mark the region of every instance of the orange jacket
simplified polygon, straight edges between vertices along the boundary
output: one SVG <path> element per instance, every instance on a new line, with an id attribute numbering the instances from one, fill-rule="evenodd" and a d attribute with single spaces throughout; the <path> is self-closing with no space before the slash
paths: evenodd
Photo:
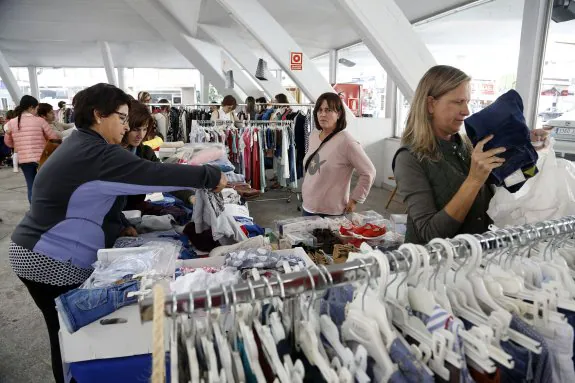
<path id="1" fill-rule="evenodd" d="M 4 140 L 7 146 L 13 148 L 18 154 L 18 163 L 30 163 L 39 161 L 47 140 L 52 139 L 62 139 L 61 135 L 52 129 L 48 123 L 44 119 L 35 116 L 29 113 L 22 113 L 20 121 L 20 125 L 18 128 L 18 118 L 11 119 L 5 126 L 6 134 Z"/>

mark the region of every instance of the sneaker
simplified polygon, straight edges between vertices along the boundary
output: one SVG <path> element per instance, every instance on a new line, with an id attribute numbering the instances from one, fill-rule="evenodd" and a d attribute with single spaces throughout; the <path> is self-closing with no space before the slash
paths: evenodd
<path id="1" fill-rule="evenodd" d="M 384 227 L 380 227 L 375 225 L 371 225 L 372 227 L 371 229 L 367 230 L 362 233 L 362 236 L 366 238 L 374 238 L 379 237 L 386 234 L 386 228 Z"/>
<path id="2" fill-rule="evenodd" d="M 360 227 L 356 227 L 353 231 L 353 234 L 363 236 L 363 232 L 364 234 L 365 232 L 373 229 L 374 227 L 374 226 L 370 224 L 366 224 L 366 225 Z"/>
<path id="3" fill-rule="evenodd" d="M 350 226 L 352 227 L 347 227 L 341 226 L 339 230 L 340 235 L 344 236 L 345 237 L 353 237 L 353 232 L 356 228 L 356 226 L 352 225 Z"/>

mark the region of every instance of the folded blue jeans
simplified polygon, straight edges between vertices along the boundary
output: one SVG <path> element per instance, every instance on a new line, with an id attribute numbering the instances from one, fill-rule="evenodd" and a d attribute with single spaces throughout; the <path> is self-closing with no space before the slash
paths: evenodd
<path id="1" fill-rule="evenodd" d="M 523 112 L 523 103 L 519 94 L 514 90 L 510 90 L 484 109 L 466 118 L 464 122 L 467 134 L 474 147 L 480 141 L 491 134 L 494 138 L 484 146 L 484 151 L 500 147 L 505 147 L 506 151 L 498 156 L 505 159 L 505 163 L 500 167 L 492 171 L 487 183 L 502 187 L 506 178 L 518 170 L 526 170 L 536 165 L 538 156 L 530 141 L 530 131 L 526 124 Z"/>
<path id="2" fill-rule="evenodd" d="M 88 289 L 74 289 L 60 296 L 55 300 L 57 308 L 64 322 L 69 333 L 73 333 L 85 326 L 123 307 L 137 302 L 137 296 L 128 298 L 128 293 L 138 291 L 139 289 L 139 281 L 132 280 L 127 282 L 106 288 Z"/>

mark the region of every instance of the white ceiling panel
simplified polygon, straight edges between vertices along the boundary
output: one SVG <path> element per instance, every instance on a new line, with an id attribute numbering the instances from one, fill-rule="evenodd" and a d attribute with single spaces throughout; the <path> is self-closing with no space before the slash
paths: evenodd
<path id="1" fill-rule="evenodd" d="M 192 67 L 182 56 L 122 0 L 0 0 L 0 49 L 5 55 L 10 65 L 17 66 L 25 65 L 75 67 L 91 67 L 102 65 L 101 55 L 96 42 L 101 40 L 110 42 L 116 66 L 133 67 L 186 68 Z M 314 57 L 332 49 L 341 47 L 357 41 L 359 37 L 345 13 L 338 8 L 333 0 L 292 0 L 288 1 L 260 0 L 265 9 L 277 20 L 298 43 L 309 57 Z M 193 24 L 194 4 L 201 1 L 202 5 L 198 22 L 233 28 L 260 57 L 269 58 L 256 40 L 239 26 L 221 7 L 215 0 L 170 0 L 165 6 L 176 5 L 177 10 L 190 4 L 190 15 L 180 12 L 176 15 L 179 22 L 185 24 L 188 17 Z M 411 21 L 469 2 L 470 0 L 395 0 Z M 461 29 L 460 38 L 446 27 L 427 28 L 423 36 L 427 43 L 434 44 L 464 41 L 466 35 L 483 38 L 476 33 L 475 24 L 470 20 L 461 19 L 451 24 Z M 506 20 L 497 18 L 501 13 L 495 11 L 485 16 L 496 22 Z M 493 4 L 509 1 L 520 2 L 524 0 L 495 0 Z M 486 39 L 495 37 L 489 30 L 485 30 Z M 204 40 L 208 37 L 200 33 L 197 37 Z M 507 32 L 503 26 L 496 30 Z M 516 29 L 514 25 L 508 29 Z"/>

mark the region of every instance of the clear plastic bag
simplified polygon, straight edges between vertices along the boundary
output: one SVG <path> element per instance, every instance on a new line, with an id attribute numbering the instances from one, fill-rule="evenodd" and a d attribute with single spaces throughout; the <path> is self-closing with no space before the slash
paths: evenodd
<path id="1" fill-rule="evenodd" d="M 90 276 L 80 287 L 83 289 L 100 288 L 112 286 L 116 281 L 120 280 L 129 275 L 145 273 L 153 273 L 166 276 L 173 274 L 175 269 L 175 263 L 182 246 L 169 242 L 149 242 L 145 247 L 127 248 L 121 249 L 120 255 L 116 256 L 109 256 L 107 259 L 99 260 L 92 264 L 94 271 Z"/>
<path id="2" fill-rule="evenodd" d="M 537 164 L 539 171 L 537 175 L 527 180 L 520 190 L 515 193 L 510 193 L 504 187 L 498 188 L 490 203 L 487 213 L 498 227 L 514 226 L 561 218 L 565 216 L 575 214 L 575 165 L 570 161 L 556 158 L 553 148 L 553 139 L 551 145 L 546 151 L 540 152 Z"/>

